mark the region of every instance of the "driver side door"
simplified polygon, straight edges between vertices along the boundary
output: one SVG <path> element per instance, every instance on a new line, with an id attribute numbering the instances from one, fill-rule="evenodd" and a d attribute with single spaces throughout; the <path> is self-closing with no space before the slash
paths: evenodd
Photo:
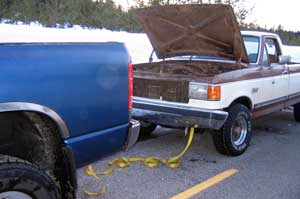
<path id="1" fill-rule="evenodd" d="M 286 100 L 288 98 L 289 84 L 289 75 L 285 69 L 285 66 L 279 63 L 279 56 L 282 55 L 282 54 L 278 40 L 274 37 L 266 37 L 264 40 L 265 45 L 264 56 L 264 71 L 267 75 L 271 77 L 272 91 L 271 97 L 272 99 L 273 104 L 274 103 Z"/>

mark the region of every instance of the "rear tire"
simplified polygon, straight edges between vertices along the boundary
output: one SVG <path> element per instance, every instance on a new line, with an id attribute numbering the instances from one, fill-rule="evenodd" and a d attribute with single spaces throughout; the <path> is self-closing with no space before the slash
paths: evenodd
<path id="1" fill-rule="evenodd" d="M 300 122 L 300 103 L 299 103 L 295 105 L 294 106 L 294 117 L 297 122 Z"/>
<path id="2" fill-rule="evenodd" d="M 61 197 L 58 186 L 53 180 L 53 179 L 44 172 L 32 164 L 28 162 L 21 159 L 9 156 L 0 155 L 0 198 L 25 199 L 60 199 Z"/>
<path id="3" fill-rule="evenodd" d="M 157 125 L 157 124 L 147 122 L 141 121 L 139 122 L 141 123 L 140 130 L 140 135 L 143 136 L 150 136 L 155 129 L 156 129 Z"/>
<path id="4" fill-rule="evenodd" d="M 244 153 L 248 147 L 251 139 L 251 119 L 250 112 L 247 107 L 241 104 L 237 104 L 232 106 L 229 110 L 229 114 L 224 126 L 213 134 L 213 140 L 217 151 L 225 155 L 236 156 L 240 155 Z"/>

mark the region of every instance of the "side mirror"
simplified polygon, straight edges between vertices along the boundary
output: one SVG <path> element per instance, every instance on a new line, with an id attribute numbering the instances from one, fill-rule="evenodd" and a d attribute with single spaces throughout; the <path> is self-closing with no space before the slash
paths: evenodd
<path id="1" fill-rule="evenodd" d="M 292 59 L 290 55 L 283 55 L 279 56 L 279 64 L 286 64 L 291 63 L 291 59 Z"/>

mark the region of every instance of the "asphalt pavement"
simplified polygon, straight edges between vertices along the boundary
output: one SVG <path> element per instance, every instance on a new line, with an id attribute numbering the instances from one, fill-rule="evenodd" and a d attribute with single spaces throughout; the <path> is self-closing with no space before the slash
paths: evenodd
<path id="1" fill-rule="evenodd" d="M 147 168 L 140 163 L 134 163 L 128 168 L 122 169 L 118 169 L 110 175 L 100 177 L 100 180 L 95 180 L 93 177 L 85 175 L 83 167 L 77 170 L 77 174 L 79 182 L 79 186 L 77 197 L 82 198 L 125 199 L 162 199 L 180 196 L 180 198 L 207 199 L 300 199 L 300 123 L 295 122 L 291 111 L 286 110 L 262 118 L 253 122 L 253 135 L 250 147 L 243 155 L 236 157 L 229 157 L 217 153 L 213 145 L 211 136 L 209 132 L 202 134 L 196 134 L 191 146 L 187 153 L 181 160 L 181 166 L 177 169 L 171 169 L 164 166 L 160 166 L 156 168 Z M 184 130 L 162 128 L 158 127 L 151 137 L 141 138 L 137 144 L 128 151 L 120 152 L 96 162 L 92 164 L 95 171 L 101 171 L 107 169 L 107 163 L 111 160 L 118 157 L 146 157 L 153 156 L 166 158 L 173 156 L 180 152 L 185 146 L 187 138 L 184 134 Z M 100 191 L 104 184 L 107 188 L 106 194 L 100 197 L 86 197 L 83 190 L 96 191 Z M 222 173 L 231 171 L 236 171 L 225 178 Z"/>

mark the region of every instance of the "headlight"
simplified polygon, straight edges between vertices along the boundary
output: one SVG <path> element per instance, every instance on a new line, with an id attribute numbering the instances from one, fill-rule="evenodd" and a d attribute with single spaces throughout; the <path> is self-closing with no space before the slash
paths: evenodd
<path id="1" fill-rule="evenodd" d="M 221 86 L 219 85 L 212 85 L 200 83 L 192 82 L 189 85 L 189 98 L 194 99 L 205 100 L 209 100 L 216 101 L 221 99 Z"/>
<path id="2" fill-rule="evenodd" d="M 189 98 L 194 99 L 207 100 L 208 94 L 208 84 L 203 84 L 191 82 L 189 85 Z"/>

